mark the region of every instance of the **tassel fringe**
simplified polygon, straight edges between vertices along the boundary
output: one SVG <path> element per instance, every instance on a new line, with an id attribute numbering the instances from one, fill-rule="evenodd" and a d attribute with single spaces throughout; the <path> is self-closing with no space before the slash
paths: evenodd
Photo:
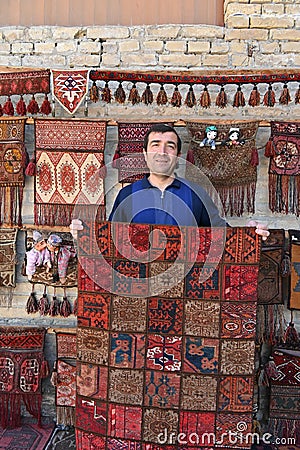
<path id="1" fill-rule="evenodd" d="M 275 94 L 272 88 L 272 85 L 269 85 L 268 91 L 265 94 L 263 99 L 263 103 L 265 106 L 272 107 L 276 104 Z"/>
<path id="2" fill-rule="evenodd" d="M 241 86 L 238 86 L 237 90 L 234 96 L 233 105 L 235 107 L 241 107 L 245 106 L 245 100 L 244 95 L 241 89 Z"/>
<path id="3" fill-rule="evenodd" d="M 180 107 L 182 103 L 182 97 L 180 92 L 177 85 L 176 87 L 175 85 L 174 91 L 171 98 L 171 105 L 175 107 Z"/>
<path id="4" fill-rule="evenodd" d="M 271 345 L 275 345 L 276 343 L 283 342 L 284 338 L 284 326 L 285 322 L 284 313 L 284 305 L 278 304 L 280 305 L 257 305 L 257 316 L 256 339 L 259 344 L 266 343 Z"/>
<path id="5" fill-rule="evenodd" d="M 167 95 L 163 86 L 162 84 L 156 98 L 157 105 L 166 105 L 168 101 Z"/>
<path id="6" fill-rule="evenodd" d="M 255 84 L 252 91 L 251 91 L 249 99 L 248 104 L 253 107 L 261 105 L 260 104 L 260 94 L 258 90 L 256 85 Z"/>
<path id="7" fill-rule="evenodd" d="M 142 102 L 147 105 L 152 104 L 153 102 L 153 94 L 150 88 L 150 86 L 148 83 L 145 89 L 145 90 L 142 95 Z"/>
<path id="8" fill-rule="evenodd" d="M 190 108 L 194 107 L 196 104 L 196 98 L 194 93 L 193 86 L 190 86 L 185 101 L 185 105 Z"/>
<path id="9" fill-rule="evenodd" d="M 217 96 L 216 99 L 216 106 L 218 106 L 220 108 L 224 108 L 226 107 L 228 102 L 227 97 L 227 95 L 223 86 L 220 89 L 220 91 Z"/>

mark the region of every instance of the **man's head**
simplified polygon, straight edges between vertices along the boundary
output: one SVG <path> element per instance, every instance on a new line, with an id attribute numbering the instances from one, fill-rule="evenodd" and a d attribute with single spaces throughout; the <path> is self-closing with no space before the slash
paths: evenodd
<path id="1" fill-rule="evenodd" d="M 182 143 L 180 138 L 178 134 L 174 128 L 170 126 L 165 124 L 157 123 L 158 124 L 154 124 L 146 134 L 144 138 L 143 148 L 146 153 L 149 141 L 149 135 L 152 133 L 162 133 L 160 134 L 169 133 L 173 133 L 176 135 L 177 139 L 177 155 L 179 155 L 181 151 Z"/>

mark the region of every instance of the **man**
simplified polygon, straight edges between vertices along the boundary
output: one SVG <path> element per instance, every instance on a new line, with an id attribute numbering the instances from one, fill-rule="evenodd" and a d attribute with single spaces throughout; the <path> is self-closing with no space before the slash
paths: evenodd
<path id="1" fill-rule="evenodd" d="M 109 217 L 109 221 L 174 225 L 185 226 L 221 227 L 226 225 L 226 221 L 221 217 L 217 208 L 205 190 L 200 186 L 190 181 L 176 176 L 175 171 L 181 152 L 181 140 L 175 129 L 165 124 L 155 124 L 145 136 L 143 153 L 149 170 L 149 175 L 121 189 L 115 201 Z M 256 233 L 266 239 L 269 234 L 266 226 L 252 221 L 247 225 L 256 227 Z M 77 230 L 82 229 L 81 221 L 74 219 L 70 227 L 72 234 L 76 234 Z"/>

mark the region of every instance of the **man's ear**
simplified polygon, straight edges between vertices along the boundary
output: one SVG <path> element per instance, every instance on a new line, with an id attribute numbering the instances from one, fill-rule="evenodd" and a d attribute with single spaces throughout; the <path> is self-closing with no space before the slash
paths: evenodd
<path id="1" fill-rule="evenodd" d="M 147 161 L 147 153 L 145 149 L 143 147 L 143 153 L 145 161 Z"/>

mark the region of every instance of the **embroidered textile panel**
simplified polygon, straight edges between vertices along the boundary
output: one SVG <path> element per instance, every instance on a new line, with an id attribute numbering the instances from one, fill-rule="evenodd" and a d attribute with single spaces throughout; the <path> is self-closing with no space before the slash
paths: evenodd
<path id="1" fill-rule="evenodd" d="M 9 70 L 6 72 L 0 72 L 0 96 L 21 95 L 25 94 L 50 93 L 50 71 L 47 69 L 38 70 L 38 69 L 33 70 L 22 68 L 22 70 L 14 71 Z"/>
<path id="2" fill-rule="evenodd" d="M 118 125 L 118 146 L 114 158 L 113 167 L 118 168 L 118 181 L 124 183 L 130 183 L 142 178 L 149 171 L 143 155 L 143 141 L 146 134 L 153 125 L 158 122 L 132 123 L 120 122 Z M 167 124 L 172 125 L 172 122 Z"/>
<path id="3" fill-rule="evenodd" d="M 84 100 L 87 93 L 88 85 L 88 70 L 51 70 L 52 78 L 52 94 L 54 97 L 67 112 L 71 114 L 75 113 Z"/>
<path id="4" fill-rule="evenodd" d="M 289 231 L 291 262 L 290 288 L 288 307 L 291 309 L 300 309 L 300 234 L 298 230 L 289 230 Z"/>
<path id="5" fill-rule="evenodd" d="M 53 119 L 43 120 L 36 119 L 35 123 L 36 155 L 37 174 L 35 182 L 35 224 L 60 225 L 68 226 L 72 219 L 72 214 L 76 204 L 79 209 L 83 207 L 83 214 L 89 214 L 91 218 L 96 217 L 105 218 L 104 180 L 105 174 L 101 169 L 104 165 L 104 152 L 106 136 L 106 121 L 82 120 L 78 121 Z"/>
<path id="6" fill-rule="evenodd" d="M 285 230 L 270 230 L 270 234 L 267 240 L 262 242 L 262 247 L 259 270 L 258 281 L 258 304 L 284 304 L 283 292 L 282 263 L 284 257 L 285 243 Z"/>
<path id="7" fill-rule="evenodd" d="M 244 212 L 253 213 L 255 209 L 255 195 L 257 176 L 257 166 L 258 162 L 257 151 L 255 141 L 258 125 L 258 121 L 207 121 L 187 122 L 186 126 L 190 137 L 190 142 L 187 161 L 192 164 L 187 164 L 186 177 L 199 183 L 199 178 L 204 174 L 213 185 L 219 195 L 222 202 L 225 214 L 230 216 L 235 215 L 240 216 Z M 206 131 L 206 127 L 212 125 L 217 128 L 217 136 L 215 140 L 215 149 L 213 149 L 205 142 Z M 240 130 L 240 139 L 236 141 L 231 141 L 228 137 L 232 128 Z M 211 191 L 209 184 L 206 187 Z"/>
<path id="8" fill-rule="evenodd" d="M 4 427 L 9 426 L 19 426 L 21 418 L 21 405 L 23 402 L 27 410 L 41 424 L 41 403 L 42 399 L 41 382 L 42 378 L 47 375 L 46 370 L 46 364 L 43 353 L 44 340 L 46 328 L 20 327 L 0 327 L 0 378 L 1 382 L 0 401 L 0 405 L 1 425 Z"/>
<path id="9" fill-rule="evenodd" d="M 16 254 L 16 247 L 17 229 L 12 229 L 4 228 L 0 230 L 0 287 L 15 287 L 15 276 Z"/>
<path id="10" fill-rule="evenodd" d="M 299 162 L 300 148 L 300 122 L 271 122 L 271 135 L 266 148 L 266 156 L 270 156 L 269 169 L 269 206 L 272 212 L 278 212 L 286 214 L 292 213 L 299 216 L 300 212 L 300 166 Z"/>
<path id="11" fill-rule="evenodd" d="M 179 433 L 200 437 L 196 448 L 208 447 L 204 434 L 211 433 L 217 441 L 230 430 L 236 430 L 242 420 L 248 432 L 251 432 L 254 371 L 255 333 L 258 274 L 260 251 L 260 239 L 253 228 L 231 228 L 227 230 L 184 227 L 139 225 L 104 222 L 86 226 L 79 236 L 79 282 L 77 350 L 76 432 L 78 449 L 106 448 L 177 449 Z M 224 250 L 217 254 L 222 237 L 225 241 Z M 195 444 L 188 441 L 184 448 L 195 448 Z M 248 448 L 244 441 L 240 447 Z M 230 447 L 228 439 L 224 444 Z"/>

